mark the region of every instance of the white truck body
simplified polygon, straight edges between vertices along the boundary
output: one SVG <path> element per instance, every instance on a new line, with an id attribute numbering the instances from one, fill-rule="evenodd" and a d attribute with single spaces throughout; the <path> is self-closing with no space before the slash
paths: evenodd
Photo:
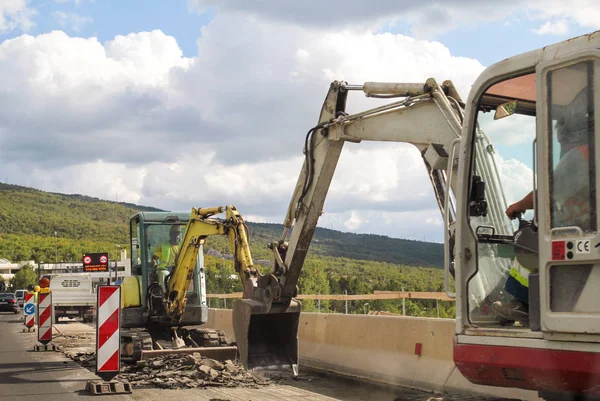
<path id="1" fill-rule="evenodd" d="M 91 275 L 88 273 L 71 273 L 67 274 L 62 274 L 54 276 L 50 281 L 50 287 L 52 294 L 52 299 L 54 310 L 55 321 L 57 324 L 60 317 L 80 317 L 87 321 L 93 321 L 94 312 L 96 304 L 96 295 L 94 291 Z"/>

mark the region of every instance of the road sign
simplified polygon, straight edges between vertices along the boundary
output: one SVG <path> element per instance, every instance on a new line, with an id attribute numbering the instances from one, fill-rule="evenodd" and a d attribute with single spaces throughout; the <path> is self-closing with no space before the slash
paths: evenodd
<path id="1" fill-rule="evenodd" d="M 85 254 L 82 260 L 83 264 L 83 268 L 85 272 L 108 272 L 108 266 L 109 260 L 108 253 L 91 253 L 89 254 Z"/>
<path id="2" fill-rule="evenodd" d="M 52 293 L 38 293 L 38 341 L 45 345 L 49 343 L 52 339 Z"/>
<path id="3" fill-rule="evenodd" d="M 26 293 L 24 300 L 24 306 L 23 310 L 25 315 L 24 323 L 26 327 L 30 328 L 34 326 L 35 322 L 35 305 L 34 301 L 35 301 L 33 293 Z M 27 311 L 31 311 L 31 313 L 27 313 Z"/>
<path id="4" fill-rule="evenodd" d="M 96 374 L 105 380 L 110 380 L 119 374 L 120 368 L 120 316 L 121 286 L 101 285 L 97 287 L 97 311 L 96 360 Z"/>

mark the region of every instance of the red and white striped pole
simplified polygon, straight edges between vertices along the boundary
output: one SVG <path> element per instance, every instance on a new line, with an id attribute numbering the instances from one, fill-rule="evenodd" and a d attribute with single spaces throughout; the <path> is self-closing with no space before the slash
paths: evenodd
<path id="1" fill-rule="evenodd" d="M 37 308 L 38 314 L 38 341 L 44 345 L 48 344 L 52 339 L 52 296 L 51 292 L 46 293 L 38 293 L 38 304 Z"/>
<path id="2" fill-rule="evenodd" d="M 103 285 L 98 287 L 97 298 L 97 318 L 96 353 L 96 374 L 106 381 L 111 380 L 120 373 L 120 310 L 121 290 L 120 286 Z"/>
<path id="3" fill-rule="evenodd" d="M 25 294 L 23 310 L 24 316 L 24 324 L 29 330 L 33 327 L 35 323 L 35 311 L 36 307 L 35 304 L 35 298 L 33 293 L 27 293 Z"/>

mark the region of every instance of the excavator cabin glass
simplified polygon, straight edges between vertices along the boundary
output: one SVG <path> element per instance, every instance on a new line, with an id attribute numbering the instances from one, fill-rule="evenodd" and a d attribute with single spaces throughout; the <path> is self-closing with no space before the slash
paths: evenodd
<path id="1" fill-rule="evenodd" d="M 532 72 L 494 84 L 487 89 L 479 101 L 472 161 L 472 185 L 468 212 L 470 226 L 477 239 L 477 272 L 468 282 L 469 321 L 477 325 L 519 327 L 518 319 L 523 315 L 516 314 L 514 321 L 509 321 L 505 315 L 496 312 L 499 305 L 514 307 L 519 297 L 526 298 L 526 282 L 522 278 L 512 280 L 517 262 L 517 251 L 513 245 L 514 235 L 520 224 L 533 219 L 533 210 L 526 211 L 521 220 L 510 220 L 506 214 L 507 207 L 525 197 L 533 190 L 534 157 L 532 146 L 536 137 L 536 75 Z"/>
<path id="2" fill-rule="evenodd" d="M 475 325 L 487 327 L 500 326 L 504 329 L 534 332 L 552 330 L 564 332 L 596 332 L 589 319 L 600 319 L 600 301 L 595 293 L 600 282 L 600 269 L 593 251 L 598 225 L 597 176 L 595 162 L 597 153 L 595 116 L 599 95 L 596 90 L 600 68 L 596 57 L 579 55 L 570 60 L 539 65 L 536 70 L 489 85 L 479 100 L 474 139 L 468 212 L 470 227 L 477 242 L 477 272 L 467 280 L 469 321 Z"/>
<path id="3" fill-rule="evenodd" d="M 132 262 L 133 260 L 132 274 L 140 277 L 141 287 L 142 300 L 146 298 L 148 290 L 152 289 L 153 293 L 158 292 L 164 292 L 170 275 L 173 269 L 187 221 L 190 215 L 181 216 L 175 221 L 168 216 L 164 218 L 153 213 L 146 216 L 141 213 L 131 219 L 130 229 Z M 201 254 L 196 265 L 193 278 L 187 291 L 187 306 L 199 306 L 202 301 L 202 297 L 198 290 L 202 272 Z"/>

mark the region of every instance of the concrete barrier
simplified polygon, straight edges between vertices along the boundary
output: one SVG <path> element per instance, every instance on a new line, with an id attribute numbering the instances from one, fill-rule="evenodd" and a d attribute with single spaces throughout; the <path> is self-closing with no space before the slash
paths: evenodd
<path id="1" fill-rule="evenodd" d="M 454 319 L 443 319 L 366 315 L 352 315 L 317 313 L 302 313 L 299 328 L 300 365 L 383 383 L 408 387 L 442 393 L 448 391 L 464 391 L 494 396 L 527 400 L 538 400 L 535 392 L 475 385 L 467 381 L 455 367 L 453 361 L 453 340 L 455 325 Z M 221 309 L 209 309 L 208 327 L 219 328 L 225 331 L 228 337 L 233 339 L 231 310 Z"/>

